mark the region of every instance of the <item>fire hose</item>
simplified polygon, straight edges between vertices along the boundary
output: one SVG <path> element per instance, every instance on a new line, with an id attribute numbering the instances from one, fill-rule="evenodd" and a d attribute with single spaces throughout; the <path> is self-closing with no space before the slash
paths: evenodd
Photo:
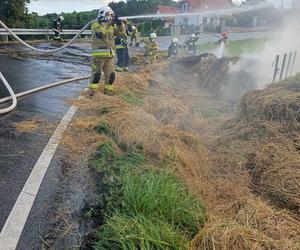
<path id="1" fill-rule="evenodd" d="M 46 49 L 48 50 L 40 49 L 36 48 L 32 46 L 25 42 L 19 37 L 9 28 L 0 20 L 0 25 L 5 29 L 18 41 L 25 46 L 37 52 L 42 53 L 54 53 L 62 50 L 69 46 L 72 43 L 85 31 L 94 20 L 91 21 L 84 26 L 71 40 L 64 45 L 58 48 L 52 49 Z"/>
<path id="2" fill-rule="evenodd" d="M 1 80 L 8 91 L 10 95 L 10 96 L 0 99 L 0 104 L 6 102 L 10 100 L 12 100 L 12 104 L 8 107 L 3 109 L 0 109 L 0 115 L 2 115 L 12 111 L 16 108 L 17 104 L 17 98 L 26 95 L 46 89 L 60 85 L 68 83 L 82 80 L 90 78 L 87 76 L 75 78 L 74 78 L 59 82 L 50 84 L 29 90 L 21 93 L 15 94 L 11 87 L 1 72 L 0 73 L 0 80 Z M 25 46 L 39 53 L 53 53 L 58 52 L 64 49 L 70 45 L 72 43 L 85 31 L 94 20 L 91 21 L 84 26 L 69 42 L 62 46 L 58 48 L 46 50 L 36 48 L 30 45 L 24 41 L 19 37 L 9 28 L 0 20 L 0 25 L 4 28 L 18 41 Z"/>
<path id="3" fill-rule="evenodd" d="M 0 71 L 0 78 L 9 92 L 10 94 L 10 96 L 5 97 L 1 99 L 0 100 L 0 104 L 3 103 L 7 102 L 11 100 L 14 102 L 7 108 L 1 109 L 0 111 L 0 115 L 5 114 L 15 109 L 17 105 L 17 98 L 34 93 L 40 91 L 50 88 L 54 87 L 68 83 L 84 80 L 90 78 L 90 76 L 88 76 L 78 77 L 61 81 L 54 83 L 49 84 L 39 87 L 29 90 L 16 94 L 14 92 L 5 78 Z"/>

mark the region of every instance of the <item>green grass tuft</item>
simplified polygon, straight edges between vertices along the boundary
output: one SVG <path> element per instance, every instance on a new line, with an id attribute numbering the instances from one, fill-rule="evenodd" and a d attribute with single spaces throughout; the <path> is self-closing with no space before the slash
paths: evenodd
<path id="1" fill-rule="evenodd" d="M 110 112 L 110 108 L 108 107 L 101 107 L 99 111 L 100 113 L 100 114 L 104 115 L 109 113 Z"/>
<path id="2" fill-rule="evenodd" d="M 144 214 L 151 218 L 156 218 L 169 224 L 176 228 L 178 228 L 191 236 L 195 235 L 200 227 L 204 225 L 204 213 L 205 215 L 204 207 L 197 199 L 188 193 L 183 183 L 179 181 L 177 177 L 169 173 L 163 173 L 150 172 L 143 175 L 128 175 L 125 177 L 123 190 L 124 208 L 124 213 L 130 216 L 136 216 L 139 214 Z"/>
<path id="3" fill-rule="evenodd" d="M 121 96 L 123 100 L 130 104 L 136 105 L 138 106 L 142 106 L 144 104 L 144 100 L 136 96 L 133 92 L 129 91 L 125 91 L 127 92 L 124 92 Z"/>
<path id="4" fill-rule="evenodd" d="M 97 132 L 101 134 L 101 135 L 105 135 L 109 137 L 113 137 L 113 133 L 108 123 L 104 122 L 102 122 L 98 125 L 97 130 Z"/>
<path id="5" fill-rule="evenodd" d="M 95 250 L 109 249 L 120 250 L 126 249 L 130 250 L 149 249 L 189 249 L 190 242 L 193 237 L 204 224 L 205 211 L 203 205 L 194 197 L 188 193 L 183 183 L 178 180 L 177 177 L 170 173 L 149 171 L 141 175 L 128 173 L 123 177 L 122 200 L 122 207 L 111 217 L 107 221 L 98 231 L 96 236 L 98 240 L 95 245 Z"/>
<path id="6" fill-rule="evenodd" d="M 170 225 L 153 218 L 150 219 L 140 214 L 135 217 L 127 217 L 122 214 L 117 214 L 107 221 L 107 222 L 97 233 L 98 240 L 95 246 L 95 250 L 169 250 L 180 250 L 189 249 L 189 240 L 183 235 L 179 233 Z"/>

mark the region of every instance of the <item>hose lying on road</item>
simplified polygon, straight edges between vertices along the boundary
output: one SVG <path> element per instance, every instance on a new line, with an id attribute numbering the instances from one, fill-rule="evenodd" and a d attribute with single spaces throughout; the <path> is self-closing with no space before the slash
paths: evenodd
<path id="1" fill-rule="evenodd" d="M 10 94 L 10 96 L 0 99 L 0 104 L 6 102 L 10 100 L 13 100 L 13 102 L 11 106 L 7 108 L 3 109 L 0 110 L 0 115 L 10 112 L 16 108 L 17 104 L 17 97 L 20 97 L 46 89 L 60 85 L 72 82 L 83 80 L 90 78 L 90 76 L 86 76 L 69 79 L 54 83 L 39 87 L 26 91 L 16 94 L 14 93 L 9 84 L 4 77 L 0 71 L 0 78 L 8 90 Z"/>
<path id="2" fill-rule="evenodd" d="M 1 81 L 2 81 L 9 92 L 10 94 L 11 95 L 9 100 L 13 99 L 12 105 L 7 108 L 1 109 L 0 111 L 0 115 L 3 114 L 5 114 L 15 109 L 17 105 L 17 98 L 15 94 L 7 81 L 1 72 L 0 73 L 0 77 Z"/>
<path id="3" fill-rule="evenodd" d="M 24 41 L 19 37 L 9 28 L 0 20 L 0 25 L 10 33 L 14 38 L 20 42 L 25 46 L 37 52 L 42 53 L 54 53 L 64 49 L 67 47 L 79 37 L 89 26 L 94 20 L 91 21 L 84 26 L 69 42 L 58 48 L 54 49 L 47 49 L 49 50 L 39 49 L 34 47 L 30 45 Z"/>

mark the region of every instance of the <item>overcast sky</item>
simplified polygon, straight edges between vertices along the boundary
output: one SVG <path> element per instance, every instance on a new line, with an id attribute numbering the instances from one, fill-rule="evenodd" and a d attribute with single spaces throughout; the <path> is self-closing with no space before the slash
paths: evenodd
<path id="1" fill-rule="evenodd" d="M 28 7 L 30 12 L 36 12 L 40 14 L 53 13 L 69 12 L 78 11 L 86 11 L 96 9 L 112 1 L 113 0 L 31 0 L 31 2 Z M 268 0 L 268 2 L 270 2 L 278 6 L 280 6 L 280 4 L 281 0 Z M 285 3 L 285 7 L 288 8 L 290 4 L 291 0 L 283 0 Z M 234 0 L 235 2 L 239 2 L 241 0 Z"/>

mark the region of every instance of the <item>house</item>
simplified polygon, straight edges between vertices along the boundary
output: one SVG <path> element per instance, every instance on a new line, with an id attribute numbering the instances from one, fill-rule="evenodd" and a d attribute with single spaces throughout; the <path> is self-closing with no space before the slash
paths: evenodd
<path id="1" fill-rule="evenodd" d="M 158 5 L 157 8 L 156 13 L 154 14 L 158 15 L 171 14 L 175 14 L 179 13 L 179 8 L 174 6 L 168 6 Z M 164 21 L 166 26 L 171 26 L 169 25 L 174 24 L 175 18 L 176 17 L 158 17 L 154 19 L 160 19 Z"/>
<path id="2" fill-rule="evenodd" d="M 191 12 L 201 12 L 217 10 L 229 8 L 233 7 L 233 3 L 232 0 L 184 0 L 180 2 L 179 7 L 180 13 Z M 175 25 L 189 26 L 193 26 L 198 27 L 208 24 L 211 24 L 215 26 L 220 26 L 221 24 L 221 18 L 217 16 L 213 17 L 207 16 L 208 17 L 198 16 L 179 16 L 175 18 Z"/>

